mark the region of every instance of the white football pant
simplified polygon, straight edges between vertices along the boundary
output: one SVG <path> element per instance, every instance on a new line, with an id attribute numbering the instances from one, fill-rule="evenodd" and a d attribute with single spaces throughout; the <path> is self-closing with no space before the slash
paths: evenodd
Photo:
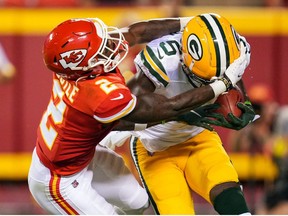
<path id="1" fill-rule="evenodd" d="M 139 184 L 133 175 L 125 165 L 122 157 L 111 150 L 98 145 L 96 149 L 95 155 L 89 166 L 78 173 L 70 176 L 64 176 L 58 177 L 57 181 L 53 181 L 53 177 L 49 169 L 44 166 L 40 161 L 34 149 L 32 160 L 28 176 L 28 182 L 30 191 L 39 205 L 49 213 L 54 214 L 86 214 L 101 215 L 124 214 L 142 214 L 148 204 L 148 196 L 143 188 Z M 50 191 L 53 187 L 54 194 Z M 62 200 L 59 204 L 59 200 Z"/>

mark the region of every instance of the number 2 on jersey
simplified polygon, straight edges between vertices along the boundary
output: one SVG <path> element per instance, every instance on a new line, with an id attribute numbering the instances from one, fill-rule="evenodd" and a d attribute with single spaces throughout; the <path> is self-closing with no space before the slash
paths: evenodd
<path id="1" fill-rule="evenodd" d="M 51 150 L 58 133 L 57 132 L 53 127 L 52 123 L 53 124 L 57 125 L 62 123 L 64 114 L 65 111 L 67 106 L 64 102 L 63 99 L 64 93 L 61 88 L 59 82 L 56 80 L 54 80 L 53 91 L 53 95 L 52 93 L 53 99 L 50 100 L 50 101 L 46 111 L 42 117 L 42 119 L 40 125 L 40 129 L 43 139 L 45 142 L 48 148 Z"/>

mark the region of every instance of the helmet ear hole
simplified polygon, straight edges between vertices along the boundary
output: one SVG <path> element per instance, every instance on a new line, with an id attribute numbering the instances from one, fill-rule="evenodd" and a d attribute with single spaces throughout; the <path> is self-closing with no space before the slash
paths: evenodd
<path id="1" fill-rule="evenodd" d="M 210 14 L 201 14 L 192 18 L 185 27 L 182 36 L 182 42 L 183 62 L 190 71 L 200 78 L 207 80 L 209 80 L 213 77 L 221 77 L 229 65 L 240 56 L 239 38 L 237 33 L 229 22 L 223 17 L 217 14 L 208 13 Z"/>

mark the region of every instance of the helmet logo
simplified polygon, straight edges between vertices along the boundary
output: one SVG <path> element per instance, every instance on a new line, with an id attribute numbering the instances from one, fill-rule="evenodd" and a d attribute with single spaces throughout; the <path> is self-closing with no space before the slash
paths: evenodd
<path id="1" fill-rule="evenodd" d="M 195 34 L 190 34 L 187 40 L 188 53 L 192 56 L 192 58 L 197 61 L 198 61 L 202 58 L 203 54 L 203 49 L 201 43 L 199 39 Z"/>
<path id="2" fill-rule="evenodd" d="M 72 69 L 78 66 L 82 61 L 85 57 L 87 53 L 87 50 L 85 49 L 79 49 L 77 50 L 73 50 L 62 53 L 59 55 L 63 58 L 59 60 L 60 63 L 64 69 L 68 68 Z"/>

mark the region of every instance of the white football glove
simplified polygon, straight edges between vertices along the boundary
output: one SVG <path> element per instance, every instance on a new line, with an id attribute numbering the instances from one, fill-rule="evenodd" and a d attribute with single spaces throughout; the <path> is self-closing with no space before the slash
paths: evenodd
<path id="1" fill-rule="evenodd" d="M 250 58 L 251 54 L 250 50 L 250 46 L 249 44 L 244 37 L 239 35 L 240 41 L 240 56 L 232 63 L 230 65 L 226 70 L 222 78 L 213 77 L 211 80 L 215 80 L 213 83 L 209 84 L 212 88 L 214 92 L 215 96 L 215 98 L 217 97 L 224 92 L 229 90 L 233 88 L 236 84 L 242 77 L 244 73 L 250 62 Z"/>
<path id="2" fill-rule="evenodd" d="M 235 86 L 237 82 L 241 79 L 243 75 L 245 70 L 249 64 L 250 60 L 250 52 L 247 51 L 247 47 L 246 49 L 248 42 L 245 47 L 243 40 L 242 42 L 241 40 L 241 46 L 240 55 L 238 59 L 237 59 L 231 64 L 230 65 L 225 72 L 223 78 L 219 79 L 222 81 L 223 81 L 226 86 L 227 91 L 228 90 Z"/>
<path id="3" fill-rule="evenodd" d="M 239 35 L 240 43 L 241 41 L 244 45 L 246 49 L 245 53 L 246 55 L 247 63 L 247 67 L 250 63 L 251 49 L 250 44 L 249 44 L 244 36 Z"/>

